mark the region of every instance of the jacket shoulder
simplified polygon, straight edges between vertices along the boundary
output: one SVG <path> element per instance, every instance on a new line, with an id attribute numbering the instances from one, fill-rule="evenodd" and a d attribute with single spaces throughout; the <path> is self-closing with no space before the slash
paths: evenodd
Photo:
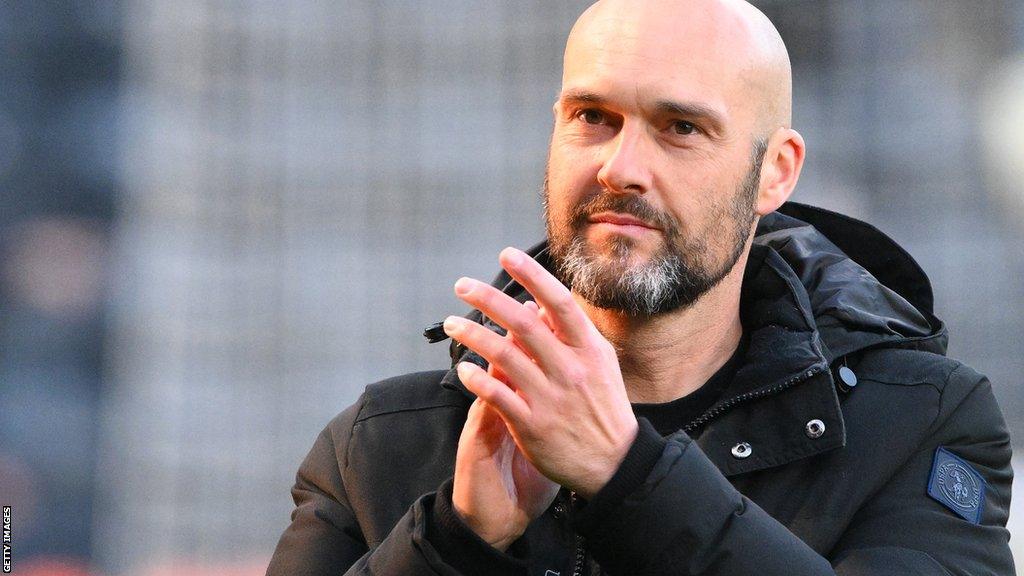
<path id="1" fill-rule="evenodd" d="M 908 349 L 881 349 L 864 352 L 854 367 L 855 372 L 859 381 L 868 381 L 885 384 L 910 386 L 929 385 L 933 387 L 942 395 L 949 389 L 975 385 L 985 377 L 960 361 L 932 352 Z"/>
<path id="2" fill-rule="evenodd" d="M 857 388 L 844 401 L 844 418 L 848 412 L 867 422 L 878 424 L 881 417 L 898 420 L 907 437 L 914 437 L 913 429 L 927 436 L 940 433 L 931 439 L 943 444 L 965 438 L 976 440 L 986 438 L 1008 446 L 1008 436 L 1004 420 L 988 378 L 963 362 L 930 352 L 900 349 L 868 351 L 853 368 L 858 378 Z M 854 428 L 858 421 L 856 417 L 848 421 Z"/>
<path id="3" fill-rule="evenodd" d="M 412 373 L 386 379 L 367 386 L 355 407 L 351 419 L 339 422 L 345 438 L 337 447 L 340 474 L 364 539 L 371 548 L 381 543 L 419 497 L 434 491 L 454 473 L 454 459 L 467 408 L 471 400 L 459 391 L 444 387 L 441 383 L 446 370 Z"/>
<path id="4" fill-rule="evenodd" d="M 442 386 L 441 381 L 447 370 L 433 370 L 431 371 L 415 372 L 389 378 L 367 386 L 359 401 L 360 408 L 355 416 L 354 423 L 359 423 L 379 416 L 401 412 L 425 410 L 435 408 L 458 407 L 468 406 L 470 400 L 459 392 Z"/>

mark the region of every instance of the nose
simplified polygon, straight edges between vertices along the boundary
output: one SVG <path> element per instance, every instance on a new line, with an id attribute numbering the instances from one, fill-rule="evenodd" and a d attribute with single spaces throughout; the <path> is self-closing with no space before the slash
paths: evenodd
<path id="1" fill-rule="evenodd" d="M 636 126 L 624 125 L 615 138 L 607 142 L 602 152 L 605 156 L 597 177 L 599 183 L 609 191 L 619 193 L 634 193 L 643 194 L 650 190 L 652 185 L 652 177 L 649 167 L 653 159 L 651 156 L 652 150 L 646 150 L 646 137 L 642 129 Z"/>

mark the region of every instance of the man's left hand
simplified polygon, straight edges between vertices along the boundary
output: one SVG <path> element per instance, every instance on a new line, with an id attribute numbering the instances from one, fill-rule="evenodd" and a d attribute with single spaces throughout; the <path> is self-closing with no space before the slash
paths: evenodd
<path id="1" fill-rule="evenodd" d="M 456 294 L 514 335 L 515 343 L 470 320 L 452 316 L 443 323 L 447 334 L 484 357 L 507 377 L 508 385 L 472 363 L 459 363 L 458 375 L 467 388 L 498 411 L 523 454 L 547 477 L 589 499 L 608 482 L 623 460 L 637 434 L 638 426 L 627 396 L 614 347 L 605 339 L 573 298 L 569 290 L 527 254 L 509 247 L 498 257 L 504 269 L 532 295 L 540 307 L 524 305 L 486 283 L 462 277 L 455 285 Z"/>

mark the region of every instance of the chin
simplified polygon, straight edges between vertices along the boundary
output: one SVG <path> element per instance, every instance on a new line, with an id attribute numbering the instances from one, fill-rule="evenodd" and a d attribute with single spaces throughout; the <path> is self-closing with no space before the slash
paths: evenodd
<path id="1" fill-rule="evenodd" d="M 662 246 L 646 246 L 646 243 L 624 235 L 615 235 L 595 241 L 589 241 L 591 254 L 609 263 L 614 262 L 629 268 L 643 265 L 651 261 L 654 254 L 661 250 Z"/>

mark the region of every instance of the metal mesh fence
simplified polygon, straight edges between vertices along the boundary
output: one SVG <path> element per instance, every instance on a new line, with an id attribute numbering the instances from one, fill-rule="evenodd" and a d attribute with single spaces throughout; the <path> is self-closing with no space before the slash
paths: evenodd
<path id="1" fill-rule="evenodd" d="M 540 188 L 565 35 L 586 2 L 373 1 L 187 2 L 129 2 L 126 17 L 126 77 L 122 161 L 124 176 L 109 367 L 114 389 L 106 401 L 97 554 L 112 572 L 137 574 L 182 562 L 261 563 L 268 557 L 292 509 L 288 493 L 297 465 L 322 427 L 370 382 L 395 373 L 446 366 L 446 348 L 424 343 L 422 327 L 463 309 L 450 290 L 459 275 L 488 278 L 497 270 L 496 253 L 505 245 L 527 246 L 541 238 Z M 1012 280 L 1024 272 L 1020 232 L 986 192 L 978 150 L 977 103 L 993 63 L 1021 49 L 1012 1 L 833 0 L 760 3 L 782 30 L 795 60 L 796 125 L 808 139 L 810 158 L 795 199 L 837 209 L 872 221 L 908 247 L 934 279 L 938 314 L 952 326 L 952 352 L 989 374 L 1009 416 L 1021 406 L 1013 378 L 1024 369 L 1020 346 L 1011 336 L 1022 329 L 1024 291 Z"/>

